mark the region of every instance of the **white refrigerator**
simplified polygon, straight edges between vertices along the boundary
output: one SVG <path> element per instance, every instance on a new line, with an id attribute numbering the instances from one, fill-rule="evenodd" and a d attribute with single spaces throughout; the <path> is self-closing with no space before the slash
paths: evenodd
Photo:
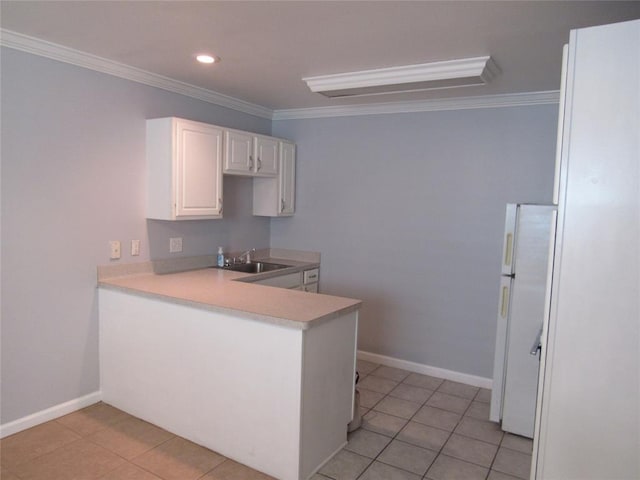
<path id="1" fill-rule="evenodd" d="M 508 204 L 506 210 L 505 232 L 504 236 L 494 364 L 494 375 L 490 411 L 490 420 L 500 423 L 504 431 L 531 438 L 533 438 L 539 367 L 539 343 L 546 310 L 546 287 L 548 275 L 551 240 L 555 232 L 555 205 Z"/>
<path id="2" fill-rule="evenodd" d="M 566 56 L 561 94 L 555 200 L 558 204 L 557 226 L 548 318 L 545 322 L 531 479 L 640 479 L 640 102 L 640 20 L 572 30 Z"/>

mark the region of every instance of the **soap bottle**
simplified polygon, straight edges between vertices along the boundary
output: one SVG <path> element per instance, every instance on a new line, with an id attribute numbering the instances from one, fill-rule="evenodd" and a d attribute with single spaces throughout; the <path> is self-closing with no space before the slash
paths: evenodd
<path id="1" fill-rule="evenodd" d="M 217 266 L 220 267 L 224 267 L 224 256 L 223 249 L 222 247 L 218 247 L 217 258 Z"/>

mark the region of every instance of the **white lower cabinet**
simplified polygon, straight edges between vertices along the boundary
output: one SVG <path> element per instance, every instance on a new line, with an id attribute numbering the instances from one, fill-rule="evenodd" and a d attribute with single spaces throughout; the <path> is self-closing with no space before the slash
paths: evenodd
<path id="1" fill-rule="evenodd" d="M 295 273 L 277 276 L 253 282 L 257 284 L 289 289 L 300 289 L 301 283 L 301 275 L 300 271 Z"/>
<path id="2" fill-rule="evenodd" d="M 222 188 L 223 130 L 215 126 L 172 117 L 147 120 L 146 148 L 147 166 L 147 218 L 163 220 L 206 219 L 222 218 Z"/>
<path id="3" fill-rule="evenodd" d="M 223 313 L 108 289 L 99 288 L 100 362 L 101 388 L 104 401 L 131 414 L 278 479 L 285 480 L 306 480 L 347 442 L 347 425 L 352 419 L 355 354 L 358 311 L 344 313 L 305 328 L 290 328 L 230 312 Z"/>
<path id="4" fill-rule="evenodd" d="M 318 293 L 319 272 L 319 268 L 314 268 L 303 271 L 303 282 L 302 289 L 307 292 L 314 293 Z"/>
<path id="5" fill-rule="evenodd" d="M 319 267 L 298 272 L 276 276 L 265 279 L 252 282 L 257 284 L 289 289 L 299 290 L 311 293 L 318 293 Z"/>
<path id="6" fill-rule="evenodd" d="M 277 178 L 255 178 L 253 182 L 253 215 L 276 217 L 293 215 L 295 211 L 295 144 L 289 142 L 279 141 L 279 172 Z"/>

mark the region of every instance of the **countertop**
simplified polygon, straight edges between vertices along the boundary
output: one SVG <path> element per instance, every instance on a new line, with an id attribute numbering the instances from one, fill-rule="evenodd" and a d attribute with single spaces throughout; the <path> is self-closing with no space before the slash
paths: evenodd
<path id="1" fill-rule="evenodd" d="M 236 315 L 246 318 L 304 330 L 322 322 L 359 309 L 361 304 L 360 300 L 254 284 L 249 282 L 295 272 L 319 266 L 319 264 L 274 258 L 261 260 L 290 265 L 288 268 L 259 274 L 250 274 L 215 268 L 204 268 L 182 272 L 159 274 L 151 272 L 137 273 L 100 279 L 98 283 L 100 288 L 105 288 L 162 300 L 197 308 Z"/>

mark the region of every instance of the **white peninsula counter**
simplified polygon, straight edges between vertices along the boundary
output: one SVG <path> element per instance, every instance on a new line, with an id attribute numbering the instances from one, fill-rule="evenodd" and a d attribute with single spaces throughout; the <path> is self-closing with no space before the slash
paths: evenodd
<path id="1" fill-rule="evenodd" d="M 258 470 L 282 480 L 306 480 L 346 443 L 347 425 L 352 418 L 357 324 L 360 301 L 356 300 L 247 283 L 247 274 L 208 268 L 198 270 L 160 275 L 148 272 L 99 280 L 101 387 L 105 402 Z"/>

